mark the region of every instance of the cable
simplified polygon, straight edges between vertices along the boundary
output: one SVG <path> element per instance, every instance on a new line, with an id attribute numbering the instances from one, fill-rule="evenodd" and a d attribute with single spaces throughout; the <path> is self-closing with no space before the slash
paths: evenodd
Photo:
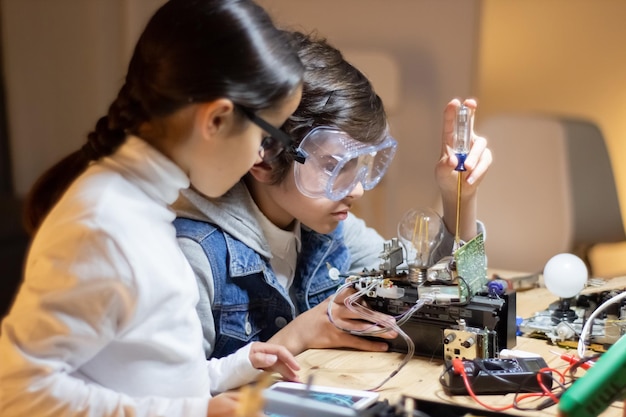
<path id="1" fill-rule="evenodd" d="M 485 403 L 478 398 L 473 389 L 472 384 L 466 371 L 464 363 L 471 361 L 455 358 L 449 364 L 444 370 L 439 378 L 441 384 L 445 387 L 450 387 L 445 381 L 445 375 L 450 372 L 453 372 L 461 377 L 468 395 L 478 404 L 487 409 L 494 411 L 504 411 L 512 408 L 525 411 L 535 411 L 546 408 L 557 403 L 563 391 L 555 393 L 546 386 L 544 378 L 548 377 L 557 382 L 560 387 L 564 389 L 565 377 L 562 373 L 551 368 L 543 368 L 539 370 L 536 376 L 542 392 L 522 393 L 518 390 L 515 394 L 512 404 L 501 406 L 493 406 Z M 535 408 L 528 408 L 520 406 L 521 401 L 531 398 L 540 398 L 546 396 L 550 398 Z M 490 373 L 494 377 L 498 377 L 486 368 L 480 367 L 482 371 Z M 559 381 L 554 378 L 553 373 L 559 376 Z M 472 361 L 476 367 L 479 361 Z M 521 384 L 517 384 L 519 389 L 521 389 Z M 512 381 L 506 381 L 508 384 Z"/>
<path id="2" fill-rule="evenodd" d="M 405 342 L 407 346 L 407 353 L 395 370 L 378 385 L 368 390 L 375 391 L 379 389 L 400 371 L 409 361 L 413 357 L 415 350 L 414 342 L 400 326 L 406 322 L 412 315 L 424 305 L 430 302 L 434 302 L 432 298 L 426 298 L 418 300 L 411 308 L 394 318 L 381 321 L 381 315 L 376 313 L 370 308 L 360 303 L 362 297 L 372 293 L 379 286 L 384 284 L 385 279 L 381 277 L 371 277 L 365 278 L 361 277 L 358 282 L 365 285 L 344 299 L 344 305 L 351 311 L 359 315 L 365 320 L 372 323 L 371 330 L 356 330 L 343 327 L 336 323 L 332 314 L 332 307 L 338 294 L 349 288 L 354 288 L 355 282 L 349 278 L 336 291 L 331 297 L 327 310 L 327 314 L 331 323 L 336 327 L 341 330 L 357 336 L 374 336 L 392 330 L 396 332 Z M 382 327 L 379 329 L 374 329 L 377 327 Z"/>
<path id="3" fill-rule="evenodd" d="M 461 376 L 467 391 L 471 398 L 480 405 L 484 407 L 493 411 L 504 411 L 513 408 L 513 405 L 510 405 L 499 407 L 492 406 L 482 402 L 474 393 L 463 363 L 461 359 L 456 358 L 452 360 L 452 368 L 454 372 Z"/>
<path id="4" fill-rule="evenodd" d="M 626 298 L 626 292 L 622 292 L 612 297 L 603 303 L 593 311 L 587 320 L 582 329 L 579 337 L 578 346 L 578 354 L 581 359 L 585 357 L 586 343 L 587 338 L 594 321 L 596 317 L 610 305 L 620 301 Z"/>

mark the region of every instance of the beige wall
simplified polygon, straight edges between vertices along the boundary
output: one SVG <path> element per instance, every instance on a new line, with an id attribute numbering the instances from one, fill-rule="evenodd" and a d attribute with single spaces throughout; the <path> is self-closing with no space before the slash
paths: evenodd
<path id="1" fill-rule="evenodd" d="M 482 7 L 476 89 L 480 102 L 480 116 L 485 117 L 501 112 L 537 112 L 579 117 L 596 122 L 604 134 L 611 156 L 619 194 L 623 217 L 626 218 L 626 166 L 621 159 L 626 153 L 626 55 L 625 51 L 626 29 L 623 22 L 626 15 L 626 2 L 619 0 L 483 0 Z M 592 260 L 599 275 L 612 275 L 626 272 L 626 244 L 605 245 L 592 253 Z"/>
<path id="2" fill-rule="evenodd" d="M 164 0 L 1 0 L 7 103 L 15 189 L 22 196 L 44 169 L 63 156 L 76 149 L 86 140 L 86 135 L 105 112 L 121 86 L 132 48 L 149 15 Z"/>

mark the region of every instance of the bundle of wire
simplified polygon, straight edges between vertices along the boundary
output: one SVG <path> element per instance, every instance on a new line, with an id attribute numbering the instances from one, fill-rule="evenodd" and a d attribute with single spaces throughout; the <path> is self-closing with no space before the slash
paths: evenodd
<path id="1" fill-rule="evenodd" d="M 405 340 L 407 347 L 407 353 L 402 361 L 394 371 L 376 387 L 369 389 L 371 391 L 375 391 L 379 389 L 402 369 L 414 355 L 415 349 L 414 341 L 399 327 L 406 322 L 409 318 L 425 304 L 429 304 L 433 302 L 433 298 L 426 298 L 420 299 L 409 309 L 397 316 L 381 320 L 381 314 L 374 311 L 365 305 L 361 303 L 363 297 L 374 292 L 378 286 L 384 284 L 386 278 L 380 277 L 371 277 L 349 276 L 344 284 L 340 286 L 332 297 L 328 305 L 327 314 L 331 323 L 341 330 L 359 336 L 374 336 L 392 330 Z M 357 314 L 365 321 L 372 323 L 370 329 L 364 330 L 356 330 L 343 327 L 336 323 L 332 314 L 332 307 L 335 302 L 336 297 L 342 292 L 350 288 L 355 288 L 354 285 L 357 280 L 362 283 L 367 283 L 344 299 L 344 305 L 351 311 Z"/>

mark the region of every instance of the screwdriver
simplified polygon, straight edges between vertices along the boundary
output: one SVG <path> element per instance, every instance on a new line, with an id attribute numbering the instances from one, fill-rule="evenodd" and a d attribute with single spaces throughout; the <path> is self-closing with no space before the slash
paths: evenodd
<path id="1" fill-rule="evenodd" d="M 462 104 L 458 107 L 455 120 L 453 146 L 455 155 L 458 159 L 458 163 L 455 169 L 458 173 L 457 182 L 457 194 L 456 223 L 455 238 L 453 248 L 453 252 L 459 249 L 461 245 L 459 231 L 459 227 L 461 212 L 462 172 L 466 171 L 464 164 L 471 145 L 471 138 L 473 126 L 474 109 Z"/>

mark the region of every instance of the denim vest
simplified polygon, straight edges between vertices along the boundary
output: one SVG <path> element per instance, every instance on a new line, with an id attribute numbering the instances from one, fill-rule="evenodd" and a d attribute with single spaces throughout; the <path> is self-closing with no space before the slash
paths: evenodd
<path id="1" fill-rule="evenodd" d="M 252 341 L 266 341 L 293 319 L 296 311 L 288 293 L 278 282 L 268 260 L 263 258 L 253 250 L 212 224 L 179 217 L 174 223 L 178 237 L 190 238 L 202 247 L 210 263 L 214 282 L 214 298 L 212 309 L 216 333 L 215 343 L 211 357 L 219 358 L 232 353 Z M 337 268 L 342 273 L 347 273 L 350 265 L 350 254 L 343 240 L 343 223 L 330 234 L 322 234 L 303 228 L 301 234 L 302 245 L 298 260 L 292 288 L 298 310 L 305 311 L 320 303 L 333 294 L 342 281 L 330 279 L 327 265 Z"/>

